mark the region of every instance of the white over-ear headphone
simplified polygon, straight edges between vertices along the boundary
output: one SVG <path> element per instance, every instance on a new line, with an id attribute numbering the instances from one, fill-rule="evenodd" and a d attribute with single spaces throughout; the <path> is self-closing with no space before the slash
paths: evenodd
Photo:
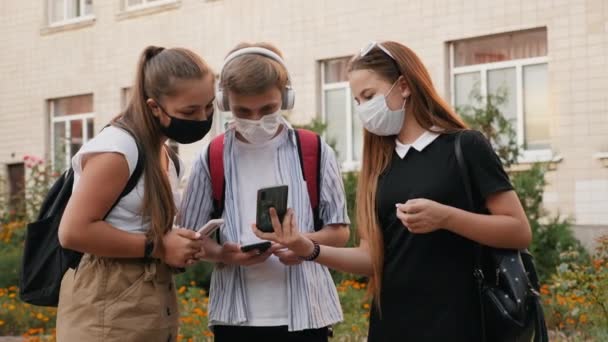
<path id="1" fill-rule="evenodd" d="M 230 111 L 229 99 L 221 87 L 221 81 L 223 73 L 223 69 L 233 60 L 241 56 L 249 54 L 254 54 L 261 55 L 276 61 L 284 67 L 287 73 L 288 82 L 282 92 L 282 104 L 281 109 L 285 110 L 289 110 L 294 107 L 295 99 L 295 92 L 291 86 L 291 78 L 288 70 L 282 58 L 277 54 L 270 50 L 259 47 L 247 47 L 236 51 L 227 56 L 222 66 L 220 73 L 220 80 L 218 89 L 216 92 L 216 101 L 219 111 Z"/>

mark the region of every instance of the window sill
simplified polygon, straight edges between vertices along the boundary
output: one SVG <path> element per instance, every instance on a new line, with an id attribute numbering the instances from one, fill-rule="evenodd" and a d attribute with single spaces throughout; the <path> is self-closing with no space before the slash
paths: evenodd
<path id="1" fill-rule="evenodd" d="M 517 163 L 509 167 L 507 171 L 514 172 L 528 171 L 537 163 L 542 163 L 547 165 L 549 171 L 553 171 L 557 169 L 557 165 L 563 161 L 563 157 L 559 155 L 553 155 L 551 151 L 547 150 L 548 151 L 528 151 L 524 152 L 523 156 L 519 159 Z"/>
<path id="2" fill-rule="evenodd" d="M 154 14 L 161 12 L 177 9 L 181 6 L 181 0 L 171 0 L 157 3 L 146 4 L 125 9 L 116 16 L 117 20 L 124 20 Z"/>
<path id="3" fill-rule="evenodd" d="M 41 34 L 45 35 L 72 30 L 80 29 L 85 27 L 92 26 L 96 20 L 95 16 L 87 16 L 85 17 L 81 17 L 73 19 L 68 21 L 64 21 L 51 24 L 41 29 Z"/>
<path id="4" fill-rule="evenodd" d="M 608 152 L 600 152 L 593 155 L 594 159 L 596 159 L 600 161 L 604 167 L 608 167 Z"/>

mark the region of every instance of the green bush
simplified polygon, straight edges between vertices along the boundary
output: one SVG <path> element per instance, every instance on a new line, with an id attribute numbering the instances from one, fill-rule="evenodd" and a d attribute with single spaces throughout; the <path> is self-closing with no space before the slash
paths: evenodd
<path id="1" fill-rule="evenodd" d="M 19 275 L 21 264 L 21 257 L 22 253 L 21 249 L 15 246 L 3 245 L 0 242 L 0 288 L 7 288 L 19 284 Z"/>
<path id="2" fill-rule="evenodd" d="M 369 322 L 370 304 L 366 294 L 366 283 L 354 280 L 344 280 L 337 284 L 337 290 L 339 295 L 340 301 L 344 315 L 344 321 L 334 326 L 334 335 L 338 341 L 359 341 L 367 335 L 369 326 Z"/>
<path id="3" fill-rule="evenodd" d="M 598 239 L 598 246 L 591 257 L 581 262 L 577 251 L 571 250 L 560 254 L 559 259 L 560 263 L 555 274 L 551 278 L 548 283 L 540 289 L 545 299 L 545 308 L 547 315 L 547 321 L 551 328 L 559 330 L 570 336 L 580 337 L 584 339 L 592 338 L 598 341 L 604 341 L 608 331 L 608 235 Z"/>
<path id="4" fill-rule="evenodd" d="M 178 288 L 182 286 L 192 286 L 193 282 L 208 291 L 210 286 L 211 274 L 213 270 L 213 264 L 205 262 L 200 262 L 188 268 L 187 267 L 186 272 L 177 275 L 175 278 L 176 285 Z"/>

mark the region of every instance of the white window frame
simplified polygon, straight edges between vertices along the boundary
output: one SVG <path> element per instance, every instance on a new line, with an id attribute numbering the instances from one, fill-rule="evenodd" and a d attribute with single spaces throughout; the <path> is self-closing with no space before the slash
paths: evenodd
<path id="1" fill-rule="evenodd" d="M 124 5 L 125 11 L 136 11 L 144 9 L 151 8 L 168 4 L 170 4 L 178 2 L 178 0 L 160 0 L 154 1 L 146 0 L 142 0 L 142 3 L 137 5 L 129 5 L 129 4 L 128 0 L 122 0 L 124 1 Z"/>
<path id="2" fill-rule="evenodd" d="M 68 11 L 67 0 L 63 0 L 64 5 L 63 8 L 64 11 L 63 20 L 53 21 L 52 14 L 51 16 L 52 11 L 51 9 L 53 5 L 51 0 L 47 0 L 47 7 L 48 27 L 55 27 L 67 25 L 81 22 L 89 20 L 96 18 L 95 17 L 94 13 L 88 14 L 84 14 L 85 4 L 86 0 L 79 0 L 81 13 L 77 17 L 68 19 Z"/>
<path id="3" fill-rule="evenodd" d="M 516 73 L 516 113 L 517 123 L 516 132 L 518 145 L 523 148 L 525 141 L 524 100 L 523 69 L 524 67 L 549 63 L 549 58 L 546 56 L 489 63 L 455 67 L 454 48 L 454 43 L 450 43 L 450 92 L 452 105 L 456 106 L 455 96 L 456 92 L 455 79 L 455 75 L 476 72 L 480 73 L 480 94 L 484 99 L 488 94 L 487 81 L 488 71 L 515 67 Z M 528 163 L 535 162 L 550 161 L 554 159 L 553 150 L 549 149 L 522 150 L 518 163 Z"/>
<path id="4" fill-rule="evenodd" d="M 83 146 L 91 137 L 88 136 L 88 131 L 87 120 L 95 118 L 95 113 L 93 112 L 59 116 L 55 116 L 55 102 L 61 98 L 49 100 L 50 116 L 51 158 L 53 169 L 55 166 L 55 124 L 63 122 L 65 124 L 66 142 L 70 141 L 72 137 L 71 132 L 70 122 L 75 121 L 81 121 L 83 133 Z M 66 166 L 69 168 L 71 164 L 72 147 L 70 143 L 66 143 L 65 150 Z"/>
<path id="5" fill-rule="evenodd" d="M 322 119 L 325 124 L 327 124 L 326 102 L 326 91 L 329 90 L 342 89 L 346 90 L 346 95 L 347 99 L 346 104 L 346 144 L 346 155 L 342 164 L 342 170 L 346 172 L 358 170 L 362 162 L 354 160 L 354 152 L 353 147 L 354 143 L 353 130 L 353 119 L 354 114 L 352 108 L 352 94 L 349 83 L 346 81 L 329 83 L 325 83 L 325 74 L 326 62 L 329 60 L 320 60 L 321 68 L 321 105 Z M 324 133 L 324 138 L 327 138 L 327 132 Z"/>

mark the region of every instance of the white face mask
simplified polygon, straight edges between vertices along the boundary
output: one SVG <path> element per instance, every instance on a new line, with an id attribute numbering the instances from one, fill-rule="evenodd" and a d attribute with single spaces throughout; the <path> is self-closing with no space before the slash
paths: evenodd
<path id="1" fill-rule="evenodd" d="M 260 120 L 254 120 L 235 118 L 235 128 L 247 141 L 253 144 L 260 144 L 268 141 L 272 139 L 278 130 L 281 123 L 280 110 L 272 114 L 264 115 Z"/>
<path id="2" fill-rule="evenodd" d="M 386 98 L 398 82 L 395 82 L 386 95 L 376 95 L 370 100 L 356 107 L 356 111 L 365 129 L 374 134 L 380 136 L 387 136 L 399 134 L 403 124 L 405 116 L 405 100 L 402 108 L 394 111 L 389 108 L 386 101 Z"/>

